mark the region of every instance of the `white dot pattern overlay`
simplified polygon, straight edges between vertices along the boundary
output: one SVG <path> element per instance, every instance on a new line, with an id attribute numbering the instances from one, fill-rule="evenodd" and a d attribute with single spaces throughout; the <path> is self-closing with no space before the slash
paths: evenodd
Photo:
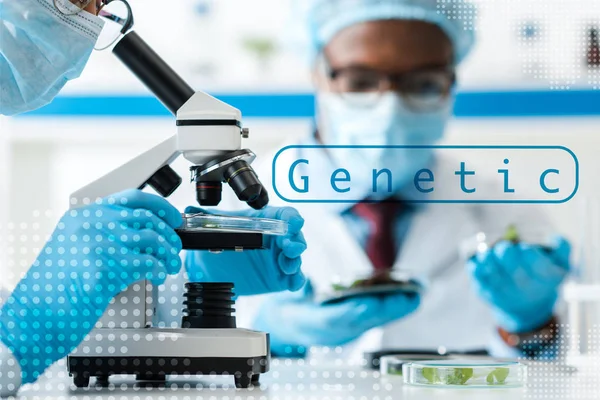
<path id="1" fill-rule="evenodd" d="M 179 273 L 182 267 L 181 242 L 174 229 L 181 224 L 181 214 L 164 199 L 137 191 L 125 191 L 120 194 L 89 202 L 82 207 L 69 210 L 61 217 L 50 235 L 41 228 L 52 226 L 53 214 L 34 211 L 31 224 L 10 222 L 0 226 L 0 256 L 2 293 L 0 313 L 0 338 L 19 362 L 24 383 L 33 382 L 52 363 L 72 352 L 95 326 L 113 328 L 144 328 L 152 323 L 155 303 L 152 284 L 161 285 L 169 275 Z"/>
<path id="2" fill-rule="evenodd" d="M 448 14 L 448 10 L 453 10 L 449 18 L 463 20 L 464 29 L 477 31 L 476 35 L 486 31 L 495 32 L 495 36 L 486 37 L 486 47 L 493 47 L 495 42 L 499 43 L 497 53 L 505 55 L 497 67 L 499 75 L 506 77 L 507 73 L 499 70 L 511 64 L 507 59 L 519 59 L 520 69 L 507 78 L 519 84 L 520 79 L 526 84 L 542 85 L 551 90 L 573 90 L 584 89 L 599 90 L 600 84 L 600 2 L 591 0 L 437 0 L 438 13 Z M 475 12 L 459 6 L 466 1 L 476 5 Z M 508 42 L 506 36 L 510 36 Z"/>
<path id="3" fill-rule="evenodd" d="M 524 398 L 529 399 L 574 399 L 590 399 L 597 398 L 600 391 L 600 325 L 592 325 L 587 332 L 578 333 L 567 324 L 560 324 L 560 331 L 557 341 L 557 350 L 558 358 L 546 357 L 542 354 L 535 357 L 523 358 L 521 361 L 529 365 L 527 390 L 525 391 Z M 585 346 L 585 354 L 580 354 L 581 345 Z"/>
<path id="4" fill-rule="evenodd" d="M 117 297 L 111 301 L 111 306 L 122 305 L 107 314 L 107 319 L 99 323 L 106 327 L 143 327 L 151 316 L 154 302 L 176 304 L 177 298 L 161 296 L 162 288 L 154 298 L 152 287 L 143 283 L 144 278 L 164 279 L 166 265 L 156 270 L 154 261 L 146 262 L 146 266 L 153 271 L 148 276 L 134 271 L 131 276 L 111 276 L 106 285 L 94 286 L 104 278 L 95 268 L 110 266 L 111 256 L 150 253 L 161 256 L 173 252 L 167 237 L 157 236 L 164 245 L 151 248 L 143 246 L 144 238 L 110 222 L 110 218 L 101 223 L 103 210 L 82 211 L 90 221 L 81 233 L 62 232 L 67 226 L 59 224 L 52 237 L 42 230 L 41 223 L 10 223 L 0 226 L 0 281 L 6 288 L 12 288 L 32 264 L 36 267 L 28 287 L 21 290 L 37 294 L 22 303 L 32 302 L 30 306 L 18 310 L 28 317 L 26 326 L 21 327 L 28 341 L 33 341 L 34 369 L 49 363 L 44 354 L 67 354 L 78 338 L 73 332 L 83 329 L 89 331 L 94 317 L 95 308 L 74 307 L 80 297 L 74 291 L 119 293 L 125 282 L 140 281 L 132 286 L 133 296 Z M 107 387 L 93 385 L 86 389 L 75 389 L 62 361 L 50 368 L 40 379 L 23 390 L 24 398 L 41 399 L 262 399 L 391 399 L 462 398 L 458 395 L 408 388 L 399 381 L 380 376 L 378 372 L 369 370 L 361 363 L 341 358 L 341 348 L 311 350 L 307 360 L 274 359 L 265 382 L 240 392 L 227 377 L 172 376 L 166 383 L 145 385 L 124 377 L 113 377 Z M 595 46 L 593 30 L 600 29 L 600 1 L 572 0 L 479 0 L 477 12 L 459 6 L 467 0 L 437 0 L 439 13 L 446 13 L 448 18 L 464 20 L 464 30 L 477 30 L 477 17 L 497 8 L 500 2 L 504 12 L 498 18 L 510 14 L 511 7 L 526 3 L 528 8 L 518 19 L 509 19 L 522 61 L 521 73 L 545 84 L 552 90 L 573 90 L 585 85 L 596 90 L 600 88 L 600 54 Z M 555 351 L 548 351 L 520 360 L 530 366 L 527 387 L 517 392 L 513 391 L 493 398 L 583 400 L 600 398 L 600 325 L 594 325 L 574 341 L 572 327 L 562 324 Z M 80 267 L 84 278 L 82 288 L 68 286 L 70 267 Z M 133 210 L 131 215 L 120 215 L 138 220 L 136 228 L 163 229 L 154 225 L 144 225 L 151 216 Z M 110 354 L 127 355 L 127 347 L 119 345 L 124 339 L 115 335 L 111 340 L 116 344 L 107 349 Z M 586 342 L 586 354 L 569 357 L 574 351 L 572 344 Z M 54 315 L 55 326 L 40 325 L 47 313 Z M 48 256 L 58 253 L 59 257 L 46 257 L 41 265 L 36 263 L 36 257 L 43 250 Z M 35 216 L 41 219 L 55 219 L 52 213 L 35 211 Z M 458 5 L 450 16 L 445 10 L 449 2 Z M 83 353 L 99 353 L 100 349 L 83 346 Z M 89 297 L 92 302 L 105 302 L 104 296 Z M 78 210 L 72 210 L 69 217 L 78 218 Z M 115 243 L 134 243 L 125 249 Z M 176 326 L 177 322 L 162 322 L 163 326 Z M 472 398 L 487 398 L 482 391 Z M 572 9 L 582 8 L 583 13 L 573 14 Z M 173 310 L 174 321 L 179 317 L 179 310 Z M 14 328 L 6 324 L 3 335 Z M 133 340 L 144 341 L 145 337 L 139 336 Z M 43 247 L 50 239 L 54 245 Z M 39 315 L 30 310 L 41 310 Z M 143 304 L 151 307 L 136 307 Z"/>
<path id="5" fill-rule="evenodd" d="M 462 21 L 463 23 L 463 29 L 470 31 L 476 30 L 476 26 L 478 14 L 478 9 L 471 6 L 475 3 L 469 0 L 437 0 L 437 12 L 443 15 L 448 19 Z"/>
<path id="6" fill-rule="evenodd" d="M 112 376 L 107 386 L 98 385 L 92 377 L 89 388 L 81 389 L 75 388 L 72 377 L 68 376 L 64 359 L 48 369 L 38 381 L 22 388 L 23 398 L 40 399 L 176 399 L 399 399 L 457 398 L 442 389 L 438 392 L 420 388 L 405 386 L 399 378 L 384 376 L 365 367 L 364 362 L 345 358 L 341 348 L 311 348 L 306 359 L 272 359 L 270 372 L 261 377 L 261 383 L 246 389 L 236 389 L 232 376 L 236 371 L 227 376 L 170 375 L 165 383 L 150 383 L 136 382 L 132 376 Z M 555 400 L 593 400 L 600 391 L 600 325 L 593 325 L 586 332 L 575 331 L 566 324 L 561 324 L 557 347 L 519 360 L 528 365 L 528 381 L 525 389 L 511 389 L 504 397 L 491 398 Z M 36 224 L 27 225 L 12 223 L 0 227 L 1 254 L 11 267 L 2 271 L 2 276 L 15 282 L 23 276 L 13 271 L 26 268 L 43 247 L 43 241 L 50 238 L 41 232 Z M 183 293 L 184 288 L 173 282 L 169 288 L 163 285 L 154 288 L 154 298 L 150 293 L 152 288 L 136 283 L 132 288 L 141 295 L 128 298 L 117 298 L 111 302 L 113 306 L 118 302 L 125 306 L 131 303 L 138 305 L 144 303 L 172 304 L 172 320 L 158 322 L 158 327 L 178 327 L 181 316 L 180 298 L 173 297 L 171 293 Z M 147 339 L 141 335 L 126 338 L 113 335 L 108 339 L 115 344 L 107 348 L 108 354 L 127 355 L 128 347 L 122 343 L 129 339 L 142 342 Z M 106 319 L 108 327 L 119 327 L 118 319 L 129 315 L 112 315 Z M 84 340 L 81 354 L 94 355 L 102 350 L 85 345 Z M 571 354 L 584 345 L 586 350 L 584 355 L 572 358 Z M 476 397 L 485 399 L 487 389 L 482 389 Z M 53 216 L 40 213 L 38 217 L 51 220 Z M 37 234 L 38 240 L 30 240 Z"/>
<path id="7" fill-rule="evenodd" d="M 236 389 L 231 375 L 219 376 L 193 376 L 187 375 L 171 376 L 164 383 L 149 383 L 137 382 L 131 377 L 122 376 L 112 377 L 106 387 L 95 383 L 93 379 L 89 388 L 77 389 L 73 386 L 63 360 L 53 367 L 37 382 L 24 388 L 22 395 L 27 399 L 83 399 L 87 400 L 112 399 L 253 399 L 260 400 L 276 399 L 297 400 L 320 399 L 390 400 L 403 399 L 429 399 L 442 398 L 451 400 L 468 398 L 485 399 L 495 399 L 596 400 L 600 387 L 600 355 L 595 347 L 596 355 L 571 366 L 563 360 L 552 361 L 534 358 L 519 360 L 528 365 L 528 384 L 522 389 L 474 389 L 468 390 L 413 387 L 403 384 L 401 377 L 382 375 L 377 371 L 367 369 L 363 361 L 353 361 L 342 357 L 342 350 L 338 348 L 315 348 L 310 350 L 307 359 L 272 359 L 271 371 L 261 378 L 261 382 L 246 389 Z M 567 344 L 568 327 L 562 326 L 564 339 Z M 590 334 L 598 336 L 598 327 L 594 327 Z"/>

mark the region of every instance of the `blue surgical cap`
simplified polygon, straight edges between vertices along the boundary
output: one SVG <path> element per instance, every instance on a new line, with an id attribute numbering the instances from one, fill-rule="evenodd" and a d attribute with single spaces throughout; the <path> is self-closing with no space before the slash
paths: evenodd
<path id="1" fill-rule="evenodd" d="M 467 0 L 298 0 L 310 2 L 305 7 L 310 36 L 311 54 L 313 60 L 337 33 L 346 28 L 362 22 L 381 20 L 414 20 L 427 22 L 437 25 L 451 40 L 455 54 L 455 60 L 457 64 L 463 60 L 472 48 L 474 41 L 474 24 L 476 13 L 474 5 Z"/>

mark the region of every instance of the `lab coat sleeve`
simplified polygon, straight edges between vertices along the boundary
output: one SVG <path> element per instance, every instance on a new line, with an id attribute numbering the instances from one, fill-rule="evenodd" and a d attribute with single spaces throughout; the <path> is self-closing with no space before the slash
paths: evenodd
<path id="1" fill-rule="evenodd" d="M 18 362 L 8 348 L 0 341 L 0 397 L 3 398 L 15 395 L 21 385 L 21 370 Z"/>

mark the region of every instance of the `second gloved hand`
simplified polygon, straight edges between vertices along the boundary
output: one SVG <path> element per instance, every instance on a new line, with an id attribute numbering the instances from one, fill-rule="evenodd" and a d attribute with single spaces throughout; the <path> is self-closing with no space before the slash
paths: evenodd
<path id="1" fill-rule="evenodd" d="M 23 383 L 33 382 L 51 364 L 67 355 L 78 345 L 91 330 L 107 308 L 114 296 L 133 283 L 147 278 L 156 284 L 163 284 L 168 274 L 178 273 L 182 265 L 179 255 L 182 245 L 174 229 L 182 224 L 181 214 L 163 198 L 135 190 L 129 190 L 108 197 L 97 203 L 69 211 L 62 217 L 51 237 L 32 266 L 18 284 L 0 311 L 0 340 L 11 350 L 21 367 Z"/>
<path id="2" fill-rule="evenodd" d="M 515 333 L 528 332 L 539 328 L 551 320 L 558 295 L 559 287 L 569 271 L 570 244 L 562 238 L 557 237 L 549 248 L 524 243 L 500 242 L 490 249 L 476 255 L 468 263 L 468 268 L 474 279 L 476 289 L 482 298 L 493 307 L 498 324 L 507 331 Z"/>
<path id="3" fill-rule="evenodd" d="M 416 310 L 420 303 L 420 297 L 416 295 L 399 294 L 382 297 L 378 296 L 368 296 L 360 297 L 333 304 L 322 305 L 315 302 L 312 286 L 309 281 L 299 293 L 282 293 L 269 296 L 260 307 L 253 328 L 270 333 L 271 343 L 273 353 L 280 356 L 290 355 L 296 353 L 295 349 L 299 347 L 307 348 L 311 346 L 340 346 L 356 339 L 370 329 L 381 326 L 404 317 Z"/>
<path id="4" fill-rule="evenodd" d="M 284 220 L 288 222 L 288 233 L 283 236 L 265 236 L 265 250 L 249 250 L 241 252 L 230 251 L 216 254 L 205 251 L 189 251 L 186 256 L 185 265 L 190 281 L 197 282 L 234 282 L 236 295 L 251 295 L 289 290 L 294 291 L 299 289 L 305 284 L 305 278 L 301 270 L 301 254 L 307 249 L 306 242 L 301 231 L 305 221 L 295 209 L 288 207 L 280 208 L 268 207 L 262 210 L 247 210 L 236 212 L 219 212 L 218 215 L 227 215 Z M 194 207 L 188 207 L 185 213 L 198 213 L 207 211 Z"/>

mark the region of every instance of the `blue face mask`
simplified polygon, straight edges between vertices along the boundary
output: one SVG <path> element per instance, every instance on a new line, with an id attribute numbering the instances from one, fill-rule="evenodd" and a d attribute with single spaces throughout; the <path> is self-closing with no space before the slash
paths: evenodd
<path id="1" fill-rule="evenodd" d="M 444 108 L 434 112 L 417 113 L 407 109 L 402 98 L 393 92 L 385 92 L 373 107 L 360 107 L 359 104 L 368 104 L 372 94 L 346 94 L 343 98 L 334 93 L 323 93 L 318 95 L 319 133 L 322 142 L 327 145 L 382 146 L 405 145 L 431 145 L 441 139 L 447 122 L 451 114 L 451 100 Z M 361 197 L 382 198 L 390 196 L 387 185 L 383 185 L 383 189 L 373 193 L 373 170 L 389 169 L 392 173 L 392 192 L 397 192 L 408 184 L 419 169 L 424 168 L 431 162 L 433 149 L 404 149 L 380 147 L 373 149 L 332 149 L 329 153 L 333 163 L 340 166 L 351 165 L 351 177 L 353 190 L 357 189 Z"/>
<path id="2" fill-rule="evenodd" d="M 0 22 L 0 114 L 10 115 L 38 108 L 50 102 L 69 80 L 77 78 L 81 73 L 92 51 L 103 25 L 103 21 L 98 17 L 84 11 L 74 15 L 65 16 L 53 6 L 53 0 L 0 0 L 0 14 L 3 18 Z M 74 8 L 74 13 L 78 8 L 66 0 L 55 0 L 65 9 Z"/>

